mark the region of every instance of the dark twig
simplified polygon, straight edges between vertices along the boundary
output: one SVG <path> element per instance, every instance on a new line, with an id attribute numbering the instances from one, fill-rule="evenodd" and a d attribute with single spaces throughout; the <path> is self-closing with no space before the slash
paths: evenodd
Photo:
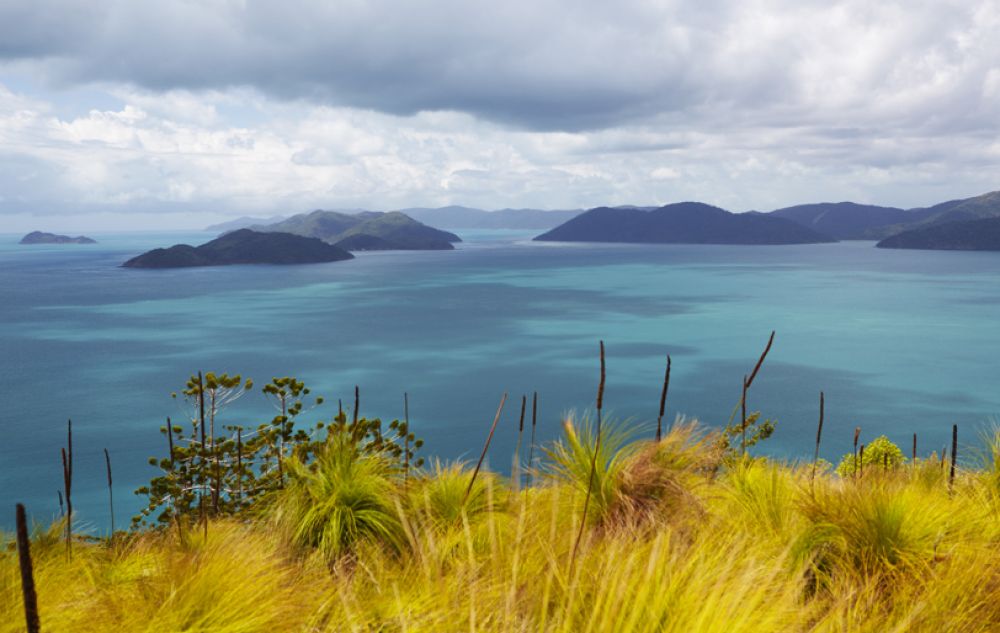
<path id="1" fill-rule="evenodd" d="M 359 415 L 359 388 L 356 384 L 355 388 L 355 392 L 354 409 L 352 419 L 353 424 L 356 428 L 357 424 Z"/>
<path id="2" fill-rule="evenodd" d="M 404 442 L 404 481 L 408 479 L 409 465 L 409 444 L 410 430 L 408 408 L 408 393 L 404 391 L 404 421 L 405 425 Z"/>
<path id="3" fill-rule="evenodd" d="M 912 452 L 911 469 L 915 470 L 917 458 L 917 433 L 914 433 L 912 443 Z"/>
<path id="4" fill-rule="evenodd" d="M 64 487 L 67 511 L 66 512 L 66 538 L 67 554 L 69 558 L 72 558 L 72 494 L 73 457 L 72 436 L 72 422 L 68 419 L 67 432 L 67 448 L 61 450 L 64 480 Z"/>
<path id="5" fill-rule="evenodd" d="M 953 424 L 952 435 L 951 457 L 951 461 L 949 477 L 949 492 L 953 489 L 956 472 L 957 449 L 958 433 L 958 429 L 957 424 Z"/>
<path id="6" fill-rule="evenodd" d="M 533 459 L 533 452 L 535 444 L 535 433 L 537 417 L 537 391 L 533 392 L 532 409 L 531 436 L 529 449 L 528 472 L 528 486 L 533 482 L 533 470 L 534 466 Z"/>
<path id="7" fill-rule="evenodd" d="M 596 401 L 597 407 L 597 423 L 595 447 L 592 455 L 590 471 L 580 527 L 571 555 L 570 570 L 574 565 L 579 545 L 585 528 L 594 479 L 596 472 L 596 464 L 601 442 L 602 413 L 603 399 L 606 378 L 604 341 L 600 342 L 600 378 Z"/>
<path id="8" fill-rule="evenodd" d="M 745 457 L 746 451 L 746 439 L 747 417 L 747 391 L 749 387 L 747 377 L 748 376 L 744 375 L 742 384 L 741 407 L 741 455 Z"/>
<path id="9" fill-rule="evenodd" d="M 659 412 L 657 422 L 656 441 L 659 442 L 662 437 L 662 421 L 665 411 L 665 406 L 668 393 L 671 367 L 671 358 L 668 353 L 667 358 L 666 368 L 659 406 Z"/>
<path id="10" fill-rule="evenodd" d="M 857 478 L 858 474 L 858 444 L 861 431 L 860 426 L 857 426 L 854 431 L 853 446 L 854 470 L 853 474 L 855 479 Z"/>
<path id="11" fill-rule="evenodd" d="M 863 470 L 864 462 L 863 464 L 865 444 L 861 444 L 860 449 L 859 457 L 859 461 L 856 465 L 858 474 L 863 478 Z"/>
<path id="12" fill-rule="evenodd" d="M 825 405 L 824 400 L 824 394 L 821 390 L 820 395 L 820 400 L 819 417 L 816 440 L 811 481 L 815 480 L 820 448 L 822 430 L 823 426 Z"/>
<path id="13" fill-rule="evenodd" d="M 30 548 L 25 509 L 19 502 L 16 506 L 16 536 L 22 587 L 26 626 L 28 633 L 38 633 L 40 629 L 40 624 Z"/>
<path id="14" fill-rule="evenodd" d="M 520 487 L 522 474 L 520 453 L 522 442 L 527 401 L 526 395 L 523 395 L 520 413 L 518 432 L 518 437 L 515 452 L 515 471 L 512 475 L 512 480 Z"/>
<path id="15" fill-rule="evenodd" d="M 106 459 L 107 477 L 109 496 L 109 505 L 111 521 L 111 534 L 113 539 L 115 532 L 114 510 L 113 497 L 112 471 L 110 457 L 107 448 L 104 448 L 104 454 Z"/>
<path id="16" fill-rule="evenodd" d="M 174 451 L 173 436 L 172 425 L 170 417 L 167 417 L 167 431 L 169 454 L 169 459 L 171 468 L 175 467 L 174 466 Z"/>
<path id="17" fill-rule="evenodd" d="M 773 344 L 775 336 L 775 331 L 772 331 L 768 341 L 764 350 L 749 377 L 747 381 L 747 389 L 749 389 L 761 367 Z"/>
<path id="18" fill-rule="evenodd" d="M 487 453 L 490 444 L 497 425 L 507 398 L 507 393 L 505 392 L 502 397 L 488 436 L 475 470 L 471 478 L 463 500 L 463 506 L 467 501 L 473 488 L 474 483 L 477 477 Z"/>

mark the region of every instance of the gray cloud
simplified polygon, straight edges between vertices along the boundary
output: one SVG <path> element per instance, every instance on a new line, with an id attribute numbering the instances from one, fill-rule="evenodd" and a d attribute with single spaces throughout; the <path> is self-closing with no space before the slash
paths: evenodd
<path id="1" fill-rule="evenodd" d="M 254 88 L 270 96 L 409 115 L 422 110 L 454 110 L 524 128 L 573 130 L 611 127 L 665 112 L 697 117 L 701 108 L 721 109 L 787 117 L 786 124 L 823 117 L 832 109 L 841 115 L 877 115 L 934 126 L 940 111 L 954 108 L 966 125 L 978 126 L 1000 100 L 1000 77 L 988 77 L 1000 64 L 995 35 L 999 12 L 994 2 L 926 3 L 790 0 L 684 2 L 545 0 L 506 3 L 454 0 L 427 3 L 374 0 L 368 2 L 286 1 L 153 2 L 117 0 L 107 2 L 8 0 L 0 9 L 0 56 L 29 61 L 51 82 L 126 82 L 152 90 Z"/>

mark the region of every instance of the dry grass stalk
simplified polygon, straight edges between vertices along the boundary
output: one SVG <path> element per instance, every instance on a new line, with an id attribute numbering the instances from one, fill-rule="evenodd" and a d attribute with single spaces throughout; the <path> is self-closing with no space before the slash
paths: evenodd
<path id="1" fill-rule="evenodd" d="M 16 537 L 22 588 L 26 626 L 28 633 L 38 633 L 40 629 L 40 622 L 37 603 L 37 596 L 34 583 L 33 570 L 25 510 L 23 504 L 17 503 L 16 508 Z"/>
<path id="2" fill-rule="evenodd" d="M 748 383 L 747 376 L 744 375 L 742 384 L 741 407 L 741 455 L 745 455 L 746 450 L 747 405 L 747 395 Z"/>
<path id="3" fill-rule="evenodd" d="M 863 478 L 863 464 L 865 444 L 861 444 L 860 448 L 859 457 L 858 461 L 857 461 L 855 470 L 858 475 Z"/>
<path id="4" fill-rule="evenodd" d="M 68 419 L 67 433 L 68 447 L 61 450 L 61 454 L 63 470 L 64 487 L 66 503 L 66 538 L 67 556 L 72 558 L 72 486 L 73 462 L 72 439 L 72 422 Z"/>
<path id="5" fill-rule="evenodd" d="M 668 393 L 671 367 L 671 358 L 668 353 L 663 386 L 661 393 L 657 423 L 656 441 L 659 442 L 662 438 L 662 420 L 665 413 L 665 405 Z"/>
<path id="6" fill-rule="evenodd" d="M 856 426 L 854 433 L 853 442 L 854 470 L 854 477 L 857 478 L 858 472 L 858 444 L 861 430 L 861 426 Z"/>
<path id="7" fill-rule="evenodd" d="M 953 490 L 956 471 L 957 449 L 958 428 L 957 424 L 953 424 L 952 432 L 951 463 L 949 477 L 949 490 Z"/>
<path id="8" fill-rule="evenodd" d="M 535 444 L 535 434 L 537 418 L 537 391 L 533 392 L 532 409 L 531 433 L 529 450 L 528 471 L 528 485 L 530 485 L 534 467 L 533 456 L 533 452 Z"/>
<path id="9" fill-rule="evenodd" d="M 773 344 L 775 336 L 775 332 L 773 329 L 764 350 L 756 364 L 747 381 L 747 388 L 749 389 L 769 352 Z"/>
<path id="10" fill-rule="evenodd" d="M 596 467 L 597 456 L 600 450 L 602 419 L 603 398 L 606 378 L 605 351 L 603 339 L 599 344 L 600 354 L 600 378 L 596 401 L 597 409 L 597 423 L 595 445 L 592 457 L 587 489 L 579 531 L 571 555 L 570 570 L 574 565 L 578 549 L 586 524 L 586 519 L 591 496 Z"/>
<path id="11" fill-rule="evenodd" d="M 512 482 L 516 488 L 520 486 L 521 482 L 522 472 L 520 454 L 522 442 L 527 401 L 526 395 L 523 395 L 520 412 L 517 443 L 515 449 L 514 460 L 514 464 L 512 472 Z"/>
<path id="12" fill-rule="evenodd" d="M 107 477 L 109 496 L 109 505 L 111 524 L 111 536 L 113 537 L 115 533 L 114 508 L 113 500 L 112 473 L 110 458 L 107 448 L 104 448 L 104 454 L 106 459 Z"/>
<path id="13" fill-rule="evenodd" d="M 353 412 L 352 421 L 356 428 L 358 420 L 359 414 L 359 388 L 356 384 L 355 389 L 355 393 L 354 408 Z"/>
<path id="14" fill-rule="evenodd" d="M 824 392 L 820 391 L 820 400 L 819 417 L 815 447 L 813 467 L 811 477 L 811 482 L 814 482 L 817 468 L 821 439 L 822 430 L 824 421 L 825 405 L 825 401 Z"/>
<path id="15" fill-rule="evenodd" d="M 173 435 L 171 419 L 169 416 L 166 420 L 167 424 L 167 432 L 168 442 L 169 456 L 170 466 L 173 467 L 174 465 L 174 452 Z"/>
<path id="16" fill-rule="evenodd" d="M 404 439 L 404 481 L 408 479 L 409 465 L 409 439 L 410 433 L 408 409 L 408 393 L 404 391 L 404 422 L 406 427 L 406 431 Z"/>
<path id="17" fill-rule="evenodd" d="M 504 406 L 507 398 L 506 391 L 503 395 L 497 410 L 488 436 L 477 465 L 471 478 L 463 499 L 463 505 L 467 502 L 473 488 L 474 483 L 479 473 L 486 455 Z"/>

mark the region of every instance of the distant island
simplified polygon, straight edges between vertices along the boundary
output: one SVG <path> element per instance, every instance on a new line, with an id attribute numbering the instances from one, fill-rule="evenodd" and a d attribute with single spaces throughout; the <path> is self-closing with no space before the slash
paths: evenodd
<path id="1" fill-rule="evenodd" d="M 835 242 L 833 238 L 783 218 L 757 213 L 732 213 L 717 207 L 697 202 L 682 202 L 649 210 L 635 207 L 599 208 L 590 210 L 535 238 L 538 241 L 696 244 L 769 245 L 821 243 Z"/>
<path id="2" fill-rule="evenodd" d="M 278 215 L 268 217 L 259 217 L 243 216 L 235 219 L 222 222 L 205 227 L 204 231 L 218 233 L 232 231 L 244 228 L 249 228 L 255 225 L 263 225 L 276 223 L 285 220 L 288 216 Z"/>
<path id="3" fill-rule="evenodd" d="M 551 229 L 583 212 L 583 209 L 561 210 L 547 210 L 527 208 L 506 208 L 492 211 L 456 205 L 435 208 L 417 207 L 393 210 L 432 227 L 440 227 L 448 229 L 489 229 L 544 230 Z M 204 230 L 218 232 L 247 228 L 262 227 L 279 223 L 287 219 L 286 215 L 267 218 L 256 218 L 244 216 L 236 219 L 208 226 Z M 325 213 L 336 213 L 342 215 L 371 217 L 379 212 L 359 208 L 326 210 Z"/>
<path id="4" fill-rule="evenodd" d="M 789 207 L 772 211 L 768 215 L 785 218 L 804 226 L 838 239 L 851 240 L 881 240 L 910 230 L 995 217 L 1000 217 L 1000 190 L 969 198 L 947 201 L 929 207 L 906 209 L 858 204 L 851 202 L 808 204 Z"/>
<path id="5" fill-rule="evenodd" d="M 129 260 L 122 265 L 129 268 L 152 268 L 156 269 L 230 265 L 237 264 L 297 264 L 335 262 L 352 259 L 353 255 L 345 250 L 318 239 L 277 232 L 263 233 L 241 228 L 196 247 L 184 244 L 175 245 L 169 248 L 157 248 Z"/>
<path id="6" fill-rule="evenodd" d="M 319 239 L 347 250 L 359 251 L 368 250 L 450 250 L 454 248 L 453 243 L 462 241 L 457 235 L 428 226 L 400 212 L 363 212 L 352 214 L 330 211 L 318 210 L 310 213 L 296 215 L 277 223 L 249 227 L 253 230 L 261 232 L 281 232 Z"/>
<path id="7" fill-rule="evenodd" d="M 938 250 L 992 251 L 1000 251 L 1000 216 L 983 219 L 951 222 L 923 227 L 902 232 L 884 239 L 875 245 L 880 248 Z"/>
<path id="8" fill-rule="evenodd" d="M 97 244 L 96 240 L 85 236 L 78 236 L 74 237 L 38 231 L 34 231 L 24 236 L 19 243 L 28 245 L 43 244 Z"/>
<path id="9" fill-rule="evenodd" d="M 491 211 L 460 206 L 447 206 L 438 208 L 412 208 L 400 210 L 405 214 L 427 224 L 454 229 L 503 229 L 526 230 L 547 230 L 555 227 L 582 213 L 584 209 L 562 210 L 545 210 L 525 208 L 515 209 L 508 208 Z"/>

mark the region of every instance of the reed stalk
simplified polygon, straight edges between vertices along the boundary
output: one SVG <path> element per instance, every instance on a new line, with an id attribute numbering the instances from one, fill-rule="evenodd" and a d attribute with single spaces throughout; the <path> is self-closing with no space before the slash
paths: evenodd
<path id="1" fill-rule="evenodd" d="M 410 431 L 408 409 L 408 393 L 404 391 L 404 421 L 406 430 L 404 434 L 404 481 L 408 480 L 409 466 L 409 441 Z"/>
<path id="2" fill-rule="evenodd" d="M 912 444 L 912 448 L 911 469 L 915 470 L 916 466 L 917 456 L 917 433 L 913 433 Z"/>
<path id="3" fill-rule="evenodd" d="M 507 393 L 505 392 L 502 397 L 489 433 L 478 462 L 470 481 L 463 499 L 463 506 L 467 502 L 486 455 L 507 398 Z"/>
<path id="4" fill-rule="evenodd" d="M 531 436 L 529 449 L 528 472 L 528 480 L 527 480 L 529 487 L 533 482 L 533 470 L 534 466 L 533 457 L 533 452 L 535 445 L 535 435 L 537 416 L 537 391 L 533 392 L 532 409 Z"/>
<path id="5" fill-rule="evenodd" d="M 662 421 L 665 411 L 665 406 L 668 393 L 671 367 L 671 358 L 668 353 L 667 358 L 666 369 L 661 394 L 659 406 L 659 412 L 657 422 L 656 441 L 660 443 L 662 436 Z"/>
<path id="6" fill-rule="evenodd" d="M 40 629 L 40 620 L 38 611 L 37 598 L 33 573 L 33 568 L 25 509 L 19 502 L 16 506 L 16 537 L 24 606 L 26 627 L 28 633 L 38 633 Z"/>
<path id="7" fill-rule="evenodd" d="M 61 449 L 61 453 L 63 469 L 64 488 L 66 503 L 66 541 L 67 555 L 71 560 L 72 556 L 72 493 L 73 458 L 72 441 L 72 422 L 68 419 L 67 432 L 67 448 Z"/>
<path id="8" fill-rule="evenodd" d="M 958 432 L 957 424 L 953 424 L 952 432 L 951 461 L 949 477 L 949 491 L 953 490 L 956 471 L 957 452 Z"/>
<path id="9" fill-rule="evenodd" d="M 167 417 L 167 432 L 169 455 L 169 460 L 171 468 L 175 467 L 174 466 L 174 450 L 173 435 L 171 419 L 170 417 Z"/>
<path id="10" fill-rule="evenodd" d="M 355 392 L 354 407 L 352 421 L 353 424 L 356 428 L 357 424 L 359 415 L 359 388 L 356 384 L 354 394 Z"/>
<path id="11" fill-rule="evenodd" d="M 115 532 L 115 523 L 113 496 L 112 471 L 110 457 L 107 448 L 104 448 L 104 453 L 106 460 L 107 478 L 109 497 L 109 507 L 111 523 L 111 536 L 113 539 Z"/>
<path id="12" fill-rule="evenodd" d="M 858 444 L 861 431 L 861 427 L 857 425 L 854 432 L 853 441 L 854 471 L 853 475 L 856 480 L 858 473 Z"/>
<path id="13" fill-rule="evenodd" d="M 811 477 L 811 484 L 814 483 L 818 462 L 822 430 L 824 421 L 825 405 L 825 401 L 824 392 L 820 391 L 819 412 L 819 417 L 814 455 L 813 467 Z"/>
<path id="14" fill-rule="evenodd" d="M 861 443 L 859 455 L 859 459 L 856 465 L 857 466 L 856 471 L 862 479 L 863 477 L 863 462 L 865 445 Z"/>
<path id="15" fill-rule="evenodd" d="M 242 452 L 243 447 L 242 440 L 242 428 L 237 428 L 237 496 L 238 502 L 242 502 L 243 490 L 243 475 Z"/>
<path id="16" fill-rule="evenodd" d="M 747 410 L 747 395 L 748 383 L 747 376 L 744 375 L 742 384 L 741 407 L 741 456 L 745 456 L 746 452 L 746 444 Z"/>
<path id="17" fill-rule="evenodd" d="M 594 478 L 596 473 L 596 463 L 601 441 L 603 397 L 606 379 L 605 356 L 604 340 L 599 343 L 600 355 L 600 378 L 596 400 L 597 416 L 597 424 L 595 445 L 591 461 L 591 465 L 580 527 L 571 554 L 570 571 L 574 566 L 579 546 L 586 526 L 587 514 L 592 491 Z"/>
<path id="18" fill-rule="evenodd" d="M 518 432 L 518 437 L 515 451 L 514 468 L 515 470 L 512 474 L 512 479 L 518 488 L 521 483 L 522 472 L 520 457 L 520 453 L 522 442 L 527 401 L 526 395 L 522 395 Z"/>

